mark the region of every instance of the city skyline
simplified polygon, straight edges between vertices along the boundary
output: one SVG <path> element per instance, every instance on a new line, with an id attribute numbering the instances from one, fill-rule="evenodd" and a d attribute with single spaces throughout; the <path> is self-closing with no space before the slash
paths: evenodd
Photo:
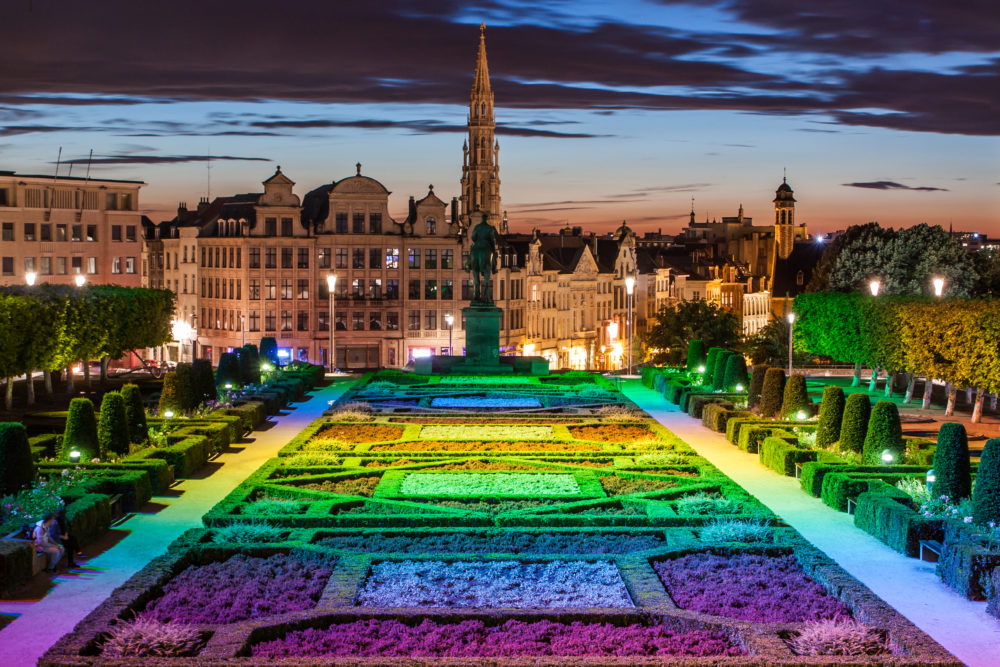
<path id="1" fill-rule="evenodd" d="M 513 231 L 552 230 L 570 224 L 603 234 L 626 220 L 637 231 L 676 232 L 687 221 L 693 196 L 698 221 L 735 214 L 740 205 L 760 223 L 768 223 L 773 192 L 786 170 L 799 200 L 800 220 L 821 233 L 874 219 L 894 228 L 923 222 L 1000 235 L 1000 186 L 997 182 L 1000 124 L 989 109 L 996 98 L 998 57 L 988 5 L 957 11 L 922 2 L 897 15 L 852 2 L 809 12 L 778 0 L 743 0 L 717 3 L 628 2 L 612 16 L 598 3 L 380 3 L 379 7 L 332 9 L 324 3 L 292 3 L 282 15 L 263 2 L 241 2 L 238 9 L 173 2 L 169 9 L 122 5 L 100 14 L 60 2 L 39 2 L 13 9 L 11 38 L 0 50 L 11 65 L 0 78 L 0 131 L 4 169 L 51 175 L 62 146 L 61 175 L 84 175 L 93 148 L 92 177 L 144 180 L 139 206 L 156 221 L 170 218 L 181 200 L 192 206 L 201 197 L 256 191 L 279 163 L 300 194 L 355 173 L 354 163 L 391 189 L 390 214 L 402 220 L 409 195 L 422 196 L 430 183 L 444 200 L 460 194 L 461 150 L 479 21 L 485 21 L 500 145 L 501 196 Z"/>

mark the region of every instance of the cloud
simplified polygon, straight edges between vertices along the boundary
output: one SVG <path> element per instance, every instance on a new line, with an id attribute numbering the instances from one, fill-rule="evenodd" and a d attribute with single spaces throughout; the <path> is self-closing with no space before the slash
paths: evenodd
<path id="1" fill-rule="evenodd" d="M 870 182 L 858 182 L 841 184 L 846 187 L 852 187 L 865 189 L 888 190 L 934 191 L 948 191 L 948 189 L 936 187 L 926 186 L 912 187 L 892 181 L 874 181 Z"/>
<path id="2" fill-rule="evenodd" d="M 66 131 L 77 130 L 82 128 L 63 126 L 31 125 L 19 125 L 15 126 L 10 126 L 0 127 L 0 136 L 11 136 L 35 133 L 45 133 Z"/>
<path id="3" fill-rule="evenodd" d="M 699 191 L 714 185 L 710 183 L 695 183 L 693 184 L 667 185 L 665 186 L 655 186 L 637 189 L 635 192 L 645 193 L 656 192 L 688 192 Z"/>
<path id="4" fill-rule="evenodd" d="M 248 161 L 271 162 L 270 158 L 256 157 L 244 157 L 223 155 L 219 156 L 197 155 L 169 155 L 165 156 L 149 155 L 139 155 L 117 154 L 119 155 L 96 156 L 92 159 L 88 158 L 76 158 L 64 161 L 64 164 L 122 165 L 129 164 L 163 164 L 192 163 L 214 161 Z"/>
<path id="5" fill-rule="evenodd" d="M 395 129 L 408 130 L 415 134 L 449 133 L 454 134 L 465 134 L 468 130 L 466 125 L 452 124 L 437 120 L 426 119 L 403 121 L 367 119 L 353 120 L 305 119 L 298 120 L 285 119 L 281 120 L 254 121 L 247 124 L 252 127 L 275 129 L 326 129 L 333 128 L 378 129 Z M 563 132 L 497 123 L 496 128 L 497 135 L 509 136 L 564 138 L 589 138 L 608 135 L 600 135 L 578 132 Z M 558 123 L 550 121 L 536 121 L 527 123 L 529 125 L 549 125 Z"/>

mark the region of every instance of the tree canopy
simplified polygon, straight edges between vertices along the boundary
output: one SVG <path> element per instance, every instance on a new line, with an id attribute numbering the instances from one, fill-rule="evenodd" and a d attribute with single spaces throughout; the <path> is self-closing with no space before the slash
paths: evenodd
<path id="1" fill-rule="evenodd" d="M 653 327 L 644 335 L 644 341 L 647 347 L 659 351 L 652 355 L 652 360 L 659 363 L 680 361 L 692 339 L 701 339 L 706 347 L 734 348 L 740 339 L 740 325 L 736 315 L 717 306 L 704 301 L 682 301 L 673 306 L 665 306 L 654 316 Z"/>

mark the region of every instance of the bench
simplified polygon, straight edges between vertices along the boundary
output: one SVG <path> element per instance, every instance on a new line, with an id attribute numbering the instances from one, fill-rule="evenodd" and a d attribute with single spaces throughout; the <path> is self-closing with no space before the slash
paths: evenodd
<path id="1" fill-rule="evenodd" d="M 110 509 L 111 523 L 114 523 L 123 517 L 125 513 L 123 494 L 116 494 L 109 497 L 109 505 Z"/>
<path id="2" fill-rule="evenodd" d="M 801 462 L 797 462 L 793 465 L 795 466 L 794 475 L 794 479 L 800 479 L 802 472 L 803 468 Z"/>
<path id="3" fill-rule="evenodd" d="M 939 561 L 943 546 L 941 542 L 936 540 L 919 540 L 920 549 L 919 556 L 920 560 L 932 563 L 937 563 Z"/>
<path id="4" fill-rule="evenodd" d="M 856 510 L 857 503 L 857 499 L 847 498 L 847 513 L 850 515 L 854 515 Z"/>

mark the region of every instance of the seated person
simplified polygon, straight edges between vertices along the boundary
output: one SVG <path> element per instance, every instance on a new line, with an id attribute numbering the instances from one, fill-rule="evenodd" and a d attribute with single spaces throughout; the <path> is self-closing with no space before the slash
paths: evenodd
<path id="1" fill-rule="evenodd" d="M 50 513 L 44 516 L 42 520 L 38 521 L 35 525 L 33 536 L 39 554 L 44 553 L 48 555 L 48 563 L 47 572 L 55 572 L 57 565 L 63 556 L 64 548 L 54 541 L 51 534 L 52 526 L 56 520 L 56 514 Z"/>

